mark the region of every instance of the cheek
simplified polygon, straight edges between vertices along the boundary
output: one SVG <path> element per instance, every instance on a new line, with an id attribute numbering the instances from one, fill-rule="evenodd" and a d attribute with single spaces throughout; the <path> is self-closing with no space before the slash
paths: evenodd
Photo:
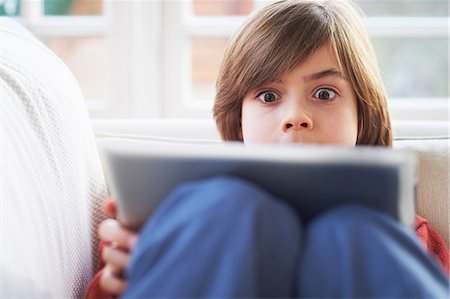
<path id="1" fill-rule="evenodd" d="M 242 109 L 241 122 L 242 126 L 241 130 L 242 136 L 244 143 L 263 143 L 270 142 L 273 130 L 276 126 L 273 122 L 272 118 L 266 115 L 256 107 L 250 104 L 245 104 L 244 102 Z"/>
<path id="2" fill-rule="evenodd" d="M 243 113 L 242 116 L 242 129 L 241 127 L 242 136 L 244 143 L 252 143 L 257 142 L 263 138 L 264 138 L 264 131 L 265 131 L 263 123 L 259 124 L 255 115 Z"/>
<path id="3" fill-rule="evenodd" d="M 354 146 L 356 145 L 358 130 L 358 118 L 357 114 L 356 109 L 349 109 L 344 111 L 343 111 L 335 121 L 335 125 L 330 125 L 333 129 L 332 133 L 336 138 L 335 142 L 343 145 L 350 146 Z"/>
<path id="4" fill-rule="evenodd" d="M 316 111 L 315 123 L 318 135 L 321 142 L 331 144 L 347 146 L 355 146 L 358 132 L 358 118 L 356 105 L 350 102 L 350 103 L 341 106 L 336 109 L 332 109 L 325 111 Z"/>
<path id="5" fill-rule="evenodd" d="M 339 143 L 343 145 L 350 146 L 354 146 L 356 145 L 357 137 L 357 123 L 355 122 L 349 122 L 341 127 L 340 129 L 341 129 L 338 136 L 340 137 Z"/>
<path id="6" fill-rule="evenodd" d="M 329 124 L 322 123 L 321 129 L 316 131 L 316 141 L 321 144 L 325 144 L 345 146 L 350 146 L 352 147 L 356 145 L 357 135 L 357 128 L 353 124 L 340 122 L 327 123 Z M 326 125 L 326 128 L 322 127 Z"/>

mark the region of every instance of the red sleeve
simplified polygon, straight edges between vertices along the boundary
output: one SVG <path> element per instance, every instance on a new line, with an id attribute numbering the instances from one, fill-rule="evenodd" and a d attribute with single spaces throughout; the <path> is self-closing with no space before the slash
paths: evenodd
<path id="1" fill-rule="evenodd" d="M 96 274 L 90 283 L 88 287 L 88 289 L 86 293 L 85 299 L 114 299 L 111 295 L 101 289 L 100 284 L 100 280 L 102 273 L 103 269 L 96 273 Z M 101 242 L 99 247 L 99 251 L 102 252 L 104 247 L 108 244 L 105 242 Z M 103 268 L 104 266 L 103 262 L 101 262 L 100 268 Z"/>
<path id="2" fill-rule="evenodd" d="M 112 299 L 115 297 L 113 297 L 106 292 L 101 289 L 100 284 L 100 278 L 103 270 L 100 270 L 94 277 L 92 281 L 90 283 L 86 294 L 85 299 Z"/>
<path id="3" fill-rule="evenodd" d="M 428 251 L 433 255 L 445 272 L 449 275 L 450 269 L 450 252 L 445 242 L 442 238 L 428 222 L 426 219 L 416 214 L 416 233 L 419 238 L 425 246 Z"/>

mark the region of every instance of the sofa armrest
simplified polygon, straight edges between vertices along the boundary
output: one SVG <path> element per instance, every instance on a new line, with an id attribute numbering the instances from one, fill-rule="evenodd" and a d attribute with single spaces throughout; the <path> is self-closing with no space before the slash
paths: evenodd
<path id="1" fill-rule="evenodd" d="M 0 264 L 1 272 L 0 281 L 2 298 L 81 298 L 96 269 L 99 256 L 97 247 L 96 227 L 102 216 L 102 201 L 106 199 L 107 193 L 93 133 L 81 91 L 75 79 L 60 59 L 23 27 L 11 20 L 2 18 L 0 27 L 1 51 L 0 87 L 1 91 L 2 136 L 1 215 L 2 229 L 0 235 L 2 246 Z"/>

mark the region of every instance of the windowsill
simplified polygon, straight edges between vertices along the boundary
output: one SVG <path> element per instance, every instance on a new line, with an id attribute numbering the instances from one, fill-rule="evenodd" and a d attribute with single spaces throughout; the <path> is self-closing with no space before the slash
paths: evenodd
<path id="1" fill-rule="evenodd" d="M 449 117 L 450 103 L 448 98 L 430 98 L 426 99 L 410 98 L 399 98 L 397 99 L 392 99 L 389 103 L 389 108 L 391 115 L 391 119 L 402 120 L 430 120 L 449 121 Z"/>

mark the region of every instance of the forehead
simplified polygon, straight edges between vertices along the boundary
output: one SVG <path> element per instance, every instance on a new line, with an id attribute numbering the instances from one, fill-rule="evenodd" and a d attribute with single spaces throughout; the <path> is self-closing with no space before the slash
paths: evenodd
<path id="1" fill-rule="evenodd" d="M 317 80 L 324 77 L 334 77 L 342 79 L 346 79 L 345 78 L 342 71 L 340 65 L 336 56 L 328 44 L 319 48 L 307 57 L 302 61 L 295 65 L 287 71 L 279 78 L 275 81 L 282 81 L 288 74 L 295 73 L 302 76 L 306 81 L 310 81 Z"/>
<path id="2" fill-rule="evenodd" d="M 307 70 L 328 69 L 334 69 L 339 70 L 339 64 L 337 58 L 331 48 L 329 44 L 327 44 L 320 47 L 315 51 L 308 56 L 302 61 L 293 68 L 301 68 L 307 71 Z"/>

